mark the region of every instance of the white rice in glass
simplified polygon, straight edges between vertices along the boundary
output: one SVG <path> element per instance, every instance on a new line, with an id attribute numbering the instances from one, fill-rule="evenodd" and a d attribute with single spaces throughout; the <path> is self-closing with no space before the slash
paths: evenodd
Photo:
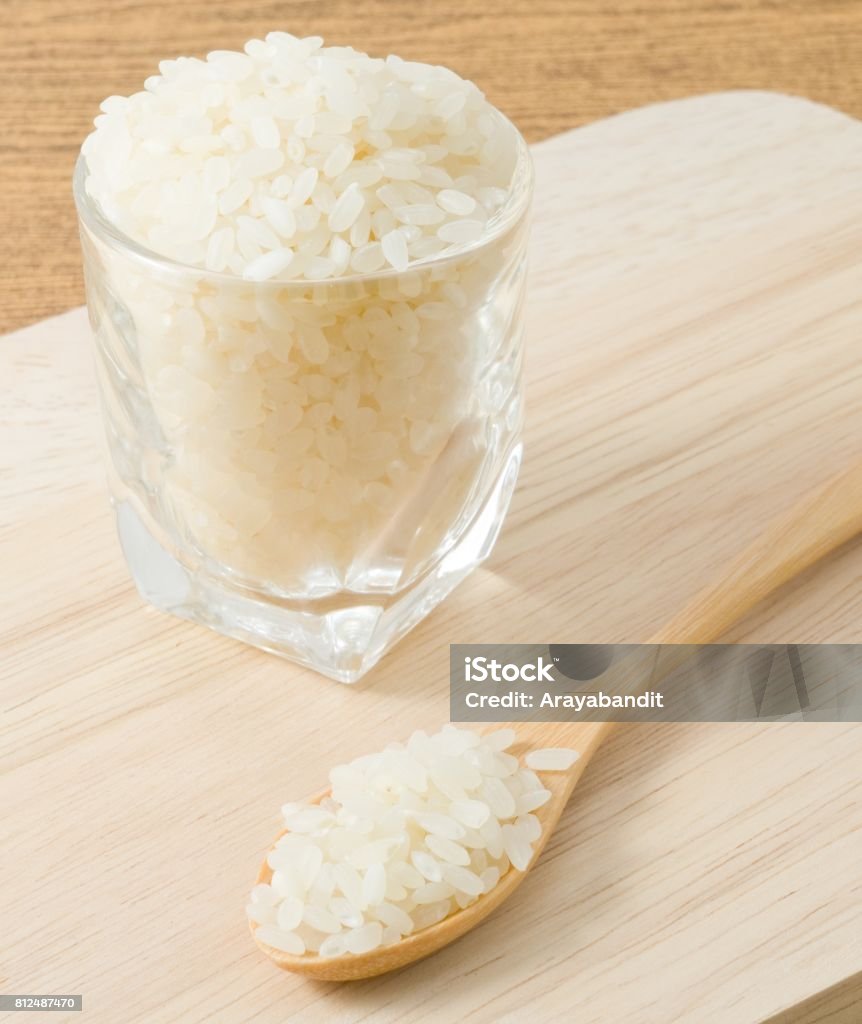
<path id="1" fill-rule="evenodd" d="M 136 584 L 150 602 L 352 682 L 489 553 L 505 513 L 520 462 L 522 309 L 531 167 L 524 141 L 474 86 L 446 69 L 364 54 L 277 32 L 233 52 L 163 62 L 140 94 L 106 99 L 77 167 L 76 190 L 120 536 Z"/>

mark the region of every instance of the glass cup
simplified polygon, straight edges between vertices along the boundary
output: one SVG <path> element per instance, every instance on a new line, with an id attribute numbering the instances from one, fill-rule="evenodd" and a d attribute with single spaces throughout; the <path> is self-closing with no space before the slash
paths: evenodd
<path id="1" fill-rule="evenodd" d="M 510 194 L 480 240 L 394 270 L 313 282 L 303 280 L 254 282 L 177 263 L 145 249 L 113 227 L 87 193 L 85 157 L 79 158 L 74 182 L 109 459 L 109 478 L 121 545 L 137 588 L 150 604 L 306 665 L 340 681 L 354 682 L 489 555 L 514 489 L 521 456 L 523 315 L 527 229 L 532 186 L 532 162 L 522 137 L 512 127 Z"/>

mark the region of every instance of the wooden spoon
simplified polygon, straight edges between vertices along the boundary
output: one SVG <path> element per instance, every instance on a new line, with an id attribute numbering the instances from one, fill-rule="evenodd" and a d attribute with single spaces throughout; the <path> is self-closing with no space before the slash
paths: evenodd
<path id="1" fill-rule="evenodd" d="M 713 643 L 758 603 L 806 569 L 862 532 L 862 464 L 840 475 L 769 525 L 762 535 L 735 560 L 717 582 L 700 593 L 651 639 L 653 644 Z M 393 944 L 363 954 L 329 958 L 308 954 L 290 955 L 259 942 L 261 949 L 281 968 L 326 980 L 359 980 L 397 969 L 432 954 L 473 928 L 512 894 L 527 874 L 511 868 L 493 889 L 470 906 Z M 595 751 L 613 726 L 612 722 L 520 722 L 507 725 L 517 732 L 517 743 L 509 751 L 521 757 L 534 748 L 567 747 L 579 750 L 580 757 L 568 771 L 543 773 L 542 781 L 553 797 L 535 812 L 543 828 L 527 871 L 534 865 L 556 825 L 577 782 Z M 258 882 L 270 882 L 272 873 L 265 859 L 258 875 Z M 328 791 L 315 797 L 315 802 L 327 795 Z"/>

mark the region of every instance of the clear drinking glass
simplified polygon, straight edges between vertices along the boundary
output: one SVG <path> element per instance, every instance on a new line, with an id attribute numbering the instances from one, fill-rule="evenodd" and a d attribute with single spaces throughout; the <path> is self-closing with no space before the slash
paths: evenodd
<path id="1" fill-rule="evenodd" d="M 112 227 L 86 192 L 86 164 L 81 156 L 74 176 L 88 298 L 109 454 L 110 484 L 122 548 L 140 594 L 151 604 L 349 682 L 355 681 L 490 553 L 510 501 L 521 457 L 523 297 L 532 166 L 525 142 L 512 126 L 511 193 L 482 240 L 411 265 L 407 272 L 390 271 L 312 282 L 302 280 L 253 282 L 180 264 L 147 250 Z"/>

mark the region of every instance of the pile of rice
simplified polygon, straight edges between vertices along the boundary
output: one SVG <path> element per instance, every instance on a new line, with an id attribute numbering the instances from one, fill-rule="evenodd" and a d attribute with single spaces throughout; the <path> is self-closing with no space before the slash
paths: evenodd
<path id="1" fill-rule="evenodd" d="M 423 571 L 454 524 L 475 516 L 520 426 L 520 328 L 524 219 L 505 219 L 516 173 L 523 175 L 517 134 L 472 85 L 446 69 L 364 54 L 276 32 L 237 51 L 163 62 L 141 93 L 107 99 L 84 146 L 86 193 L 103 216 L 126 236 L 185 267 L 156 267 L 133 251 L 84 232 L 89 302 L 98 327 L 108 387 L 120 400 L 106 402 L 119 473 L 181 548 L 189 541 L 209 562 L 289 596 L 378 588 L 381 567 L 403 587 Z M 384 530 L 394 551 L 379 543 Z M 434 471 L 445 449 L 447 465 Z"/>
<path id="2" fill-rule="evenodd" d="M 551 798 L 536 774 L 505 750 L 516 740 L 513 729 L 501 729 L 481 736 L 472 730 L 446 726 L 433 737 L 416 731 L 405 745 L 396 743 L 331 771 L 332 794 L 318 805 L 288 804 L 282 810 L 287 830 L 267 856 L 272 881 L 254 887 L 247 910 L 258 943 L 289 954 L 313 953 L 325 957 L 365 953 L 437 923 L 491 891 L 509 870 L 526 871 L 542 829 L 534 812 Z M 534 751 L 527 758 L 547 765 L 546 770 L 566 770 L 578 758 L 575 750 Z"/>
<path id="3" fill-rule="evenodd" d="M 316 281 L 347 274 L 406 268 L 409 263 L 482 238 L 488 222 L 507 199 L 514 158 L 512 132 L 475 86 L 447 69 L 394 58 L 376 59 L 347 47 L 324 47 L 320 37 L 301 39 L 280 31 L 246 44 L 244 53 L 217 50 L 206 57 L 163 61 L 140 93 L 108 97 L 82 150 L 87 160 L 87 191 L 117 228 L 154 251 L 192 265 L 239 274 L 251 280 L 299 278 Z"/>

